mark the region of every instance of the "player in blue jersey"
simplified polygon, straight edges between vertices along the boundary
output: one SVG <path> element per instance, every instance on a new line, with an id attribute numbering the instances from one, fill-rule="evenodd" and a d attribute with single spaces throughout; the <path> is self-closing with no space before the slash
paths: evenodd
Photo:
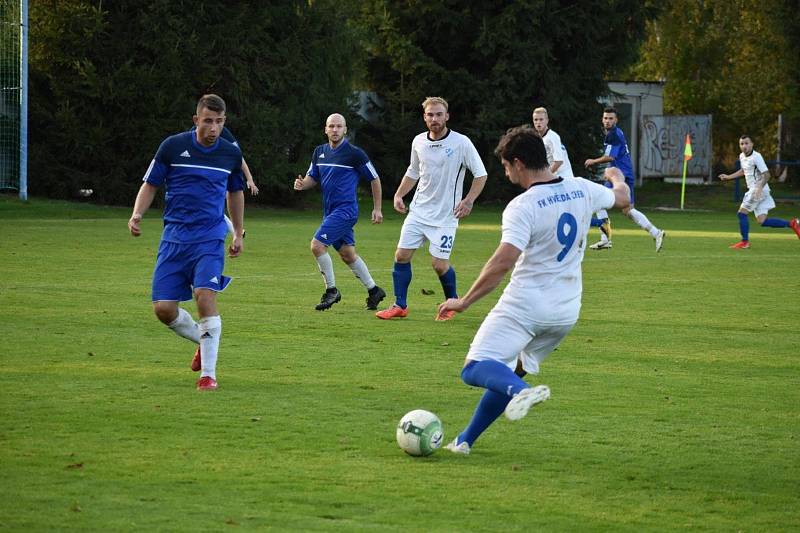
<path id="1" fill-rule="evenodd" d="M 624 214 L 652 236 L 655 240 L 656 253 L 662 249 L 665 232 L 654 226 L 644 214 L 634 208 L 634 172 L 629 150 L 623 131 L 617 126 L 618 116 L 616 109 L 612 107 L 605 107 L 602 120 L 606 134 L 604 142 L 605 148 L 602 157 L 585 160 L 585 167 L 589 168 L 595 165 L 606 163 L 611 167 L 616 167 L 621 171 L 630 190 L 630 206 L 622 210 Z M 591 249 L 608 249 L 613 245 L 602 233 L 600 241 L 589 247 Z M 592 226 L 600 226 L 609 221 L 595 218 L 592 222 Z"/>
<path id="2" fill-rule="evenodd" d="M 196 129 L 169 137 L 162 142 L 143 179 L 128 226 L 133 237 L 141 235 L 140 222 L 153 200 L 159 187 L 165 186 L 164 226 L 152 281 L 152 301 L 156 317 L 177 334 L 198 344 L 192 364 L 192 370 L 201 370 L 201 376 L 197 383 L 197 390 L 217 390 L 216 367 L 222 324 L 216 305 L 216 294 L 225 289 L 230 281 L 223 273 L 227 229 L 224 219 L 226 199 L 234 227 L 234 234 L 229 250 L 230 257 L 237 257 L 243 250 L 244 181 L 242 174 L 242 155 L 238 146 L 220 138 L 225 120 L 225 101 L 217 95 L 208 94 L 199 99 L 193 121 Z M 195 298 L 200 321 L 196 322 L 178 303 Z"/>
<path id="3" fill-rule="evenodd" d="M 581 306 L 582 278 L 581 268 L 591 216 L 596 210 L 627 206 L 629 192 L 618 169 L 607 169 L 607 178 L 613 182 L 611 190 L 581 178 L 556 177 L 549 169 L 545 143 L 532 128 L 518 127 L 511 130 L 501 139 L 495 151 L 501 161 L 510 182 L 526 190 L 511 201 L 503 212 L 501 242 L 467 293 L 460 298 L 449 299 L 439 306 L 439 314 L 465 311 L 473 304 L 494 290 L 512 268 L 510 279 L 500 299 L 484 320 L 470 346 L 461 374 L 465 384 L 486 389 L 469 424 L 446 448 L 455 453 L 467 455 L 478 437 L 504 412 L 511 421 L 525 416 L 531 407 L 549 398 L 550 392 L 546 385 L 530 386 L 521 378 L 528 373 L 538 375 L 541 362 L 559 345 L 576 323 Z"/>
<path id="4" fill-rule="evenodd" d="M 385 291 L 374 282 L 364 261 L 356 253 L 353 227 L 358 221 L 359 210 L 357 196 L 357 187 L 361 179 L 370 183 L 373 200 L 372 223 L 377 225 L 383 221 L 381 205 L 381 184 L 378 174 L 364 151 L 348 142 L 345 136 L 347 132 L 346 122 L 342 114 L 334 113 L 326 119 L 325 132 L 329 142 L 315 147 L 310 165 L 305 176 L 298 176 L 294 183 L 294 189 L 300 191 L 312 188 L 319 182 L 322 190 L 324 209 L 323 220 L 311 241 L 310 246 L 326 285 L 326 289 L 316 310 L 325 310 L 341 300 L 341 293 L 336 287 L 332 261 L 327 248 L 332 246 L 367 290 L 366 307 L 374 311 L 386 295 Z"/>

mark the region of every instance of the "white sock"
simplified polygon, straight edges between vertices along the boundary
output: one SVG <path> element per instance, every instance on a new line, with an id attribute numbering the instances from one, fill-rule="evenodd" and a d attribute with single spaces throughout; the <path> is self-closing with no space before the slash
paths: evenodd
<path id="1" fill-rule="evenodd" d="M 202 318 L 199 322 L 201 357 L 201 364 L 202 368 L 201 377 L 208 376 L 216 380 L 215 372 L 222 327 L 220 316 Z"/>
<path id="2" fill-rule="evenodd" d="M 376 285 L 369 272 L 367 265 L 358 255 L 356 259 L 352 264 L 348 265 L 354 274 L 356 278 L 360 280 L 367 290 L 372 289 Z"/>
<path id="3" fill-rule="evenodd" d="M 226 224 L 228 228 L 228 232 L 233 235 L 234 233 L 234 227 L 232 222 L 230 218 L 226 215 L 224 215 L 224 217 Z"/>
<path id="4" fill-rule="evenodd" d="M 654 226 L 644 214 L 633 208 L 631 208 L 628 212 L 627 216 L 637 224 L 644 230 L 649 232 L 654 239 L 658 234 L 660 230 Z"/>
<path id="5" fill-rule="evenodd" d="M 600 220 L 609 218 L 608 215 L 607 211 L 605 209 L 601 209 L 603 210 L 600 210 L 595 213 L 596 217 L 596 218 L 600 219 Z"/>
<path id="6" fill-rule="evenodd" d="M 332 260 L 329 254 L 327 252 L 315 258 L 316 260 L 320 271 L 324 279 L 327 288 L 333 288 L 336 286 Z"/>
<path id="7" fill-rule="evenodd" d="M 200 333 L 198 324 L 193 319 L 189 313 L 182 308 L 178 307 L 178 317 L 171 323 L 167 326 L 171 329 L 178 335 L 192 341 L 197 344 L 200 342 Z"/>

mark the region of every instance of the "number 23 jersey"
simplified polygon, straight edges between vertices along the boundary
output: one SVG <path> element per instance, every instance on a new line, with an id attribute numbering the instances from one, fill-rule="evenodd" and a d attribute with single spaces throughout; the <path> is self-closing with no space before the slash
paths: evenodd
<path id="1" fill-rule="evenodd" d="M 501 242 L 509 244 L 522 251 L 498 304 L 514 310 L 523 324 L 558 325 L 572 324 L 577 321 L 581 305 L 582 283 L 581 263 L 584 255 L 592 212 L 613 207 L 616 198 L 612 190 L 582 178 L 557 178 L 549 182 L 537 183 L 511 201 L 503 212 Z"/>

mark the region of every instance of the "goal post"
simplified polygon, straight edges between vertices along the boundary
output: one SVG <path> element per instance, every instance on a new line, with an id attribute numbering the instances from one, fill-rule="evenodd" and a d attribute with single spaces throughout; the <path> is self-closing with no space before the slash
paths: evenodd
<path id="1" fill-rule="evenodd" d="M 27 200 L 28 192 L 27 173 L 28 149 L 28 0 L 0 0 L 0 190 L 18 190 L 21 200 Z"/>

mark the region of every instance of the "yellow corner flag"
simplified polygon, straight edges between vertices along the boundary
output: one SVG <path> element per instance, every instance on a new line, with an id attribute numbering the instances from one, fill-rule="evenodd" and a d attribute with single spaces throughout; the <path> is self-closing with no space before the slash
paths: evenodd
<path id="1" fill-rule="evenodd" d="M 681 193 L 680 205 L 681 211 L 684 207 L 685 190 L 686 180 L 687 166 L 688 162 L 693 156 L 691 144 L 691 134 L 687 132 L 685 140 L 684 158 L 683 171 Z"/>
<path id="2" fill-rule="evenodd" d="M 687 161 L 692 158 L 693 154 L 692 152 L 691 139 L 691 135 L 687 132 L 685 141 L 684 160 Z"/>

